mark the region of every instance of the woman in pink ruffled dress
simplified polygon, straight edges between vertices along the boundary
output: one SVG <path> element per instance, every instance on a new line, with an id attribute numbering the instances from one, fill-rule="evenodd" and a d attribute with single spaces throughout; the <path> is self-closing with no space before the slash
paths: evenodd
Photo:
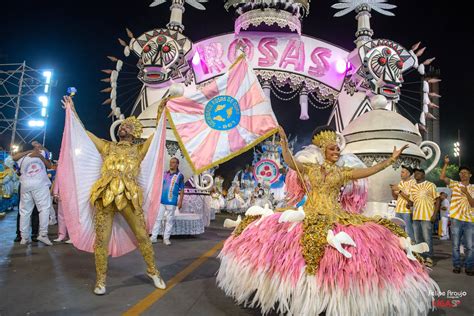
<path id="1" fill-rule="evenodd" d="M 357 185 L 356 180 L 368 177 L 392 165 L 407 146 L 394 150 L 391 158 L 368 168 L 350 168 L 346 162 L 357 158 L 341 157 L 337 134 L 326 126 L 315 131 L 312 144 L 306 150 L 315 152 L 316 159 L 310 162 L 301 154 L 294 159 L 288 149 L 287 139 L 283 129 L 279 129 L 284 158 L 289 167 L 302 175 L 304 183 L 298 182 L 306 190 L 307 200 L 303 208 L 272 214 L 265 210 L 259 215 L 254 211 L 243 219 L 226 242 L 220 255 L 221 263 L 217 278 L 218 285 L 229 295 L 235 298 L 237 303 L 252 307 L 259 307 L 264 314 L 274 309 L 281 314 L 296 315 L 317 315 L 324 312 L 328 315 L 426 315 L 432 307 L 432 298 L 439 289 L 436 283 L 430 278 L 421 258 L 417 253 L 427 251 L 427 244 L 412 245 L 405 232 L 391 221 L 380 218 L 369 218 L 359 214 L 352 207 L 342 207 L 350 204 L 340 191 L 342 187 L 354 189 Z M 295 185 L 287 182 L 290 195 L 296 193 Z M 352 195 L 356 201 L 364 192 Z M 289 175 L 288 180 L 296 178 Z"/>

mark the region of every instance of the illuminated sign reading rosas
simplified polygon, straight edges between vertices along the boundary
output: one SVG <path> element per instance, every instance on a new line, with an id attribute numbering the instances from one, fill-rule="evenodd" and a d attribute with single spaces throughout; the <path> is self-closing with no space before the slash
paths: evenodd
<path id="1" fill-rule="evenodd" d="M 198 84 L 224 73 L 236 58 L 240 47 L 244 49 L 247 59 L 252 67 L 257 70 L 271 70 L 292 73 L 313 79 L 333 89 L 340 91 L 344 81 L 345 73 L 340 71 L 340 67 L 335 66 L 345 64 L 349 53 L 341 48 L 311 37 L 288 33 L 245 32 L 238 35 L 230 34 L 217 36 L 195 43 L 193 47 L 194 53 L 191 64 Z"/>

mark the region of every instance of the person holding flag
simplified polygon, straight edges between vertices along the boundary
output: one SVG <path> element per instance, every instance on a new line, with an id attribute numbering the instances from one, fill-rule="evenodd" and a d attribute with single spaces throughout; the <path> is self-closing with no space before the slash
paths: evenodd
<path id="1" fill-rule="evenodd" d="M 168 101 L 166 113 L 184 154 L 195 173 L 199 173 L 236 156 L 276 133 L 280 133 L 283 157 L 290 168 L 296 171 L 306 192 L 307 200 L 303 210 L 271 214 L 266 210 L 259 216 L 252 216 L 243 220 L 226 242 L 219 256 L 221 263 L 217 276 L 218 286 L 241 302 L 261 307 L 264 314 L 276 306 L 281 314 L 306 315 L 317 315 L 325 311 L 330 315 L 399 313 L 404 314 L 429 313 L 433 295 L 439 288 L 426 272 L 412 251 L 426 252 L 427 244 L 412 246 L 405 231 L 387 219 L 372 219 L 344 210 L 338 199 L 342 185 L 373 175 L 392 165 L 408 145 L 394 150 L 391 158 L 368 168 L 355 156 L 341 155 L 337 134 L 329 128 L 315 130 L 311 148 L 321 160 L 310 163 L 296 161 L 289 151 L 286 135 L 278 125 L 269 101 L 265 96 L 257 78 L 241 55 L 226 73 L 202 89 Z M 396 300 L 387 300 L 387 296 L 396 296 Z M 346 166 L 342 167 L 338 164 L 340 158 Z"/>
<path id="2" fill-rule="evenodd" d="M 342 187 L 350 186 L 353 181 L 371 176 L 389 167 L 396 162 L 407 145 L 394 150 L 390 158 L 370 167 L 358 167 L 364 164 L 354 156 L 341 154 L 341 142 L 334 130 L 327 126 L 316 129 L 312 138 L 312 144 L 294 157 L 290 152 L 285 132 L 280 128 L 280 133 L 283 157 L 288 166 L 297 173 L 307 198 L 304 208 L 271 214 L 262 211 L 261 216 L 255 213 L 241 221 L 226 242 L 219 256 L 221 262 L 217 275 L 218 286 L 240 303 L 261 308 L 262 315 L 274 308 L 281 314 L 302 315 L 373 315 L 396 314 L 406 315 L 427 314 L 432 307 L 433 295 L 439 288 L 426 272 L 422 259 L 412 253 L 426 251 L 427 244 L 411 245 L 406 232 L 388 219 L 366 217 L 344 208 L 340 199 Z M 351 161 L 358 164 L 349 167 Z"/>

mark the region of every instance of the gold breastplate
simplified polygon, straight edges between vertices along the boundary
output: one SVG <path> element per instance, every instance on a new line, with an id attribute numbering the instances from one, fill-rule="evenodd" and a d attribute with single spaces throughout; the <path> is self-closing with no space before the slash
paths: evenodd
<path id="1" fill-rule="evenodd" d="M 108 175 L 116 176 L 123 176 L 130 179 L 134 179 L 138 176 L 140 168 L 140 163 L 141 163 L 138 150 L 138 146 L 132 144 L 127 142 L 122 142 L 118 143 L 110 143 L 106 151 L 103 163 L 102 170 L 102 176 L 110 176 Z"/>
<path id="2" fill-rule="evenodd" d="M 127 142 L 111 143 L 107 144 L 103 154 L 103 163 L 101 171 L 101 178 L 93 185 L 91 197 L 91 202 L 95 204 L 96 201 L 101 200 L 97 207 L 106 207 L 113 202 L 118 210 L 122 210 L 130 202 L 135 210 L 141 209 L 142 199 L 142 191 L 137 182 L 137 180 L 140 170 L 141 158 L 139 152 L 139 146 Z"/>

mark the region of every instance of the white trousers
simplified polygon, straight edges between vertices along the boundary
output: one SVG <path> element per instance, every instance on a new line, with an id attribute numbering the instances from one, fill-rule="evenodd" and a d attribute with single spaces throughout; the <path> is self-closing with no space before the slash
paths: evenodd
<path id="1" fill-rule="evenodd" d="M 51 201 L 51 206 L 49 216 L 49 221 L 50 223 L 54 223 L 58 221 L 57 220 L 56 212 L 53 206 L 53 204 Z M 51 198 L 52 200 L 52 197 Z"/>
<path id="2" fill-rule="evenodd" d="M 449 236 L 448 229 L 448 217 L 441 217 L 442 231 L 441 237 Z"/>
<path id="3" fill-rule="evenodd" d="M 31 215 L 35 205 L 37 207 L 39 214 L 39 236 L 47 236 L 48 232 L 48 226 L 49 222 L 50 210 L 52 207 L 50 192 L 49 187 L 45 186 L 38 189 L 24 193 L 21 193 L 20 198 L 19 212 L 20 214 L 20 228 L 21 236 L 24 240 L 29 238 L 31 222 Z"/>
<path id="4" fill-rule="evenodd" d="M 169 240 L 171 233 L 174 223 L 175 211 L 178 206 L 171 205 L 167 205 L 161 204 L 158 215 L 152 230 L 152 238 L 156 238 L 161 230 L 164 240 Z M 162 231 L 164 227 L 164 232 Z"/>

